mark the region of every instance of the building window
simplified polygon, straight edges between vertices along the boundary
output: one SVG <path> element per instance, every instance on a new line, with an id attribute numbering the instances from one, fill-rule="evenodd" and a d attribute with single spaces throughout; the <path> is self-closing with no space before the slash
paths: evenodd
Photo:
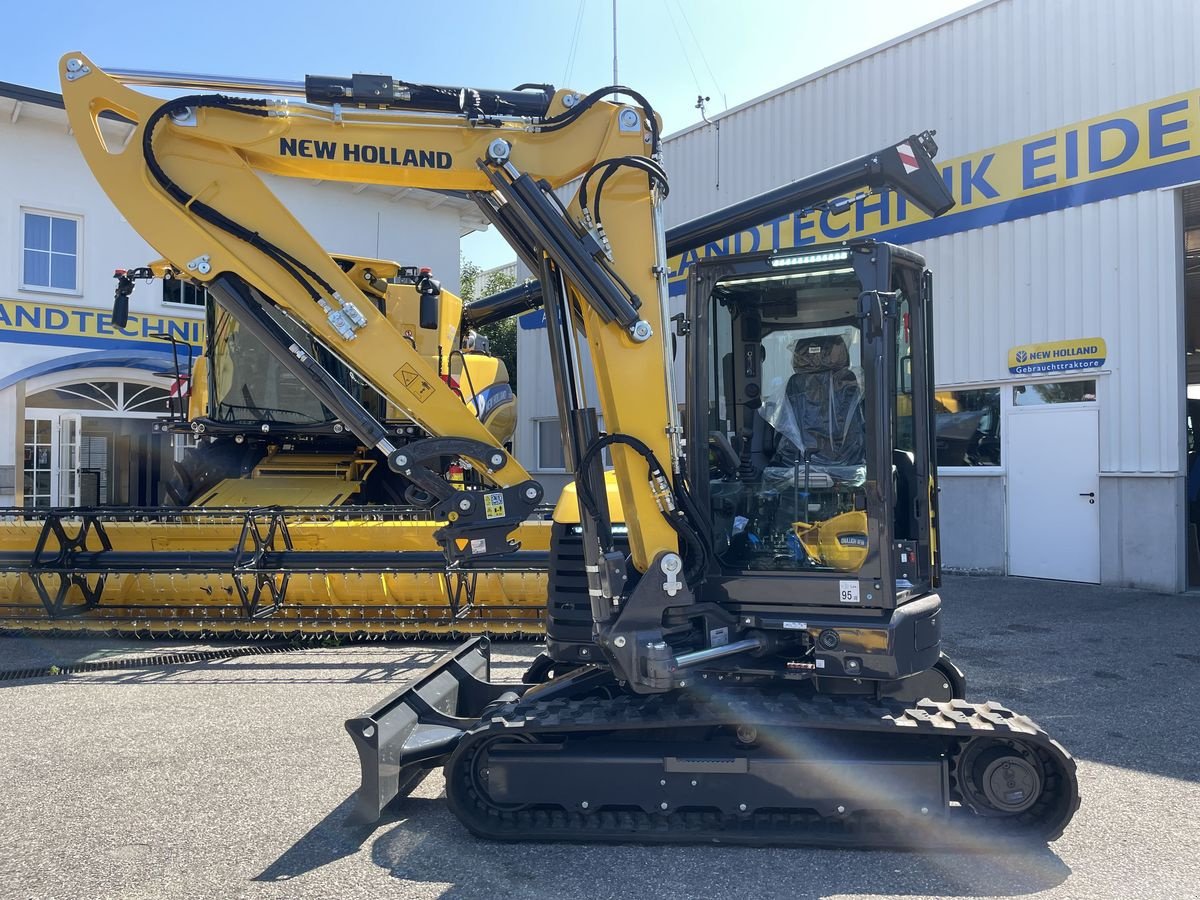
<path id="1" fill-rule="evenodd" d="M 564 448 L 559 420 L 555 418 L 535 420 L 537 429 L 538 451 L 536 469 L 543 471 L 566 472 Z M 611 469 L 613 465 L 610 451 L 607 446 L 600 452 L 604 469 Z M 603 417 L 598 420 L 599 431 L 604 434 Z"/>
<path id="2" fill-rule="evenodd" d="M 52 506 L 52 422 L 47 419 L 27 419 L 25 423 L 24 458 L 24 502 L 26 506 L 47 507 Z"/>
<path id="3" fill-rule="evenodd" d="M 163 280 L 163 303 L 182 305 L 204 308 L 207 297 L 207 290 L 201 286 L 175 278 Z"/>
<path id="4" fill-rule="evenodd" d="M 1000 416 L 1000 388 L 973 390 L 936 391 L 935 398 L 936 462 L 939 467 L 964 467 L 997 466 L 1001 465 Z"/>
<path id="5" fill-rule="evenodd" d="M 200 446 L 200 438 L 192 433 L 185 434 L 174 434 L 172 438 L 173 458 L 175 463 L 182 463 L 187 454 Z"/>
<path id="6" fill-rule="evenodd" d="M 537 469 L 544 471 L 565 471 L 565 461 L 564 450 L 558 418 L 536 420 L 538 446 Z"/>
<path id="7" fill-rule="evenodd" d="M 58 291 L 69 293 L 79 293 L 79 241 L 81 221 L 79 217 L 26 210 L 22 210 L 23 251 L 21 284 L 23 289 Z"/>
<path id="8" fill-rule="evenodd" d="M 169 398 L 168 389 L 157 386 L 145 386 L 131 382 L 115 381 L 106 381 L 63 385 L 28 395 L 25 407 L 65 410 L 128 412 L 163 412 L 169 409 Z"/>
<path id="9" fill-rule="evenodd" d="M 1096 402 L 1096 380 L 1091 380 L 1066 382 L 1046 382 L 1017 385 L 1013 386 L 1013 406 L 1023 407 L 1063 403 Z"/>

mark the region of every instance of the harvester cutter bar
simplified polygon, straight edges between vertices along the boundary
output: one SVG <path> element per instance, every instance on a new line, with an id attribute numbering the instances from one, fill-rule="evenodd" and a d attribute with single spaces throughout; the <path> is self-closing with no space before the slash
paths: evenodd
<path id="1" fill-rule="evenodd" d="M 28 575 L 49 618 L 76 617 L 100 608 L 106 581 L 112 575 L 217 575 L 229 577 L 247 621 L 275 617 L 284 608 L 290 579 L 298 575 L 344 575 L 434 573 L 445 576 L 445 592 L 451 620 L 464 618 L 475 608 L 476 586 L 479 573 L 529 573 L 546 571 L 549 554 L 539 551 L 525 551 L 509 556 L 449 567 L 441 551 L 297 550 L 289 530 L 289 522 L 398 521 L 435 521 L 425 509 L 374 506 L 330 508 L 190 508 L 172 507 L 110 508 L 0 509 L 0 522 L 42 522 L 33 552 L 0 552 L 0 571 Z M 169 529 L 176 525 L 240 525 L 239 536 L 230 550 L 115 550 L 105 527 L 106 521 L 154 524 Z M 65 602 L 72 587 L 79 587 L 84 602 L 69 607 Z"/>

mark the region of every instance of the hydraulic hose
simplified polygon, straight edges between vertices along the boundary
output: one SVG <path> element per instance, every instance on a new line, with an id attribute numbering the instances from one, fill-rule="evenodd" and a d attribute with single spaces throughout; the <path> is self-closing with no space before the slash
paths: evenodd
<path id="1" fill-rule="evenodd" d="M 673 510 L 664 507 L 660 510 L 664 518 L 690 552 L 685 555 L 685 579 L 692 585 L 703 580 L 708 567 L 709 556 L 706 544 L 690 523 L 697 520 L 695 506 L 690 497 L 684 500 L 679 490 L 671 485 L 664 469 L 651 449 L 642 441 L 633 436 L 617 433 L 602 436 L 592 443 L 580 458 L 578 475 L 587 471 L 598 453 L 610 445 L 619 443 L 631 448 L 647 461 L 649 478 L 667 485 L 677 501 Z M 586 478 L 578 477 L 576 481 L 578 499 L 582 514 L 584 510 L 594 517 L 598 517 L 598 504 L 589 487 Z M 612 548 L 604 548 L 606 552 Z"/>
<path id="2" fill-rule="evenodd" d="M 592 92 L 587 95 L 574 106 L 563 113 L 543 120 L 539 127 L 542 132 L 559 130 L 569 124 L 609 94 L 623 94 L 632 98 L 641 106 L 647 117 L 651 138 L 652 152 L 656 155 L 661 151 L 661 138 L 657 118 L 649 101 L 640 93 L 627 87 L 619 85 L 611 85 Z"/>
<path id="3" fill-rule="evenodd" d="M 591 178 L 596 172 L 604 170 L 604 174 L 597 187 L 595 202 L 597 208 L 599 203 L 599 195 L 605 181 L 618 167 L 625 166 L 643 169 L 650 177 L 652 182 L 657 181 L 666 197 L 669 193 L 669 185 L 667 175 L 663 167 L 653 160 L 645 157 L 626 156 L 604 160 L 592 166 L 582 178 L 579 189 L 580 208 L 587 209 L 588 187 Z"/>
<path id="4" fill-rule="evenodd" d="M 267 99 L 233 98 L 220 95 L 191 95 L 172 100 L 159 107 L 147 120 L 142 139 L 143 154 L 149 170 L 156 181 L 173 199 L 203 220 L 244 241 L 262 252 L 274 261 L 301 285 L 316 303 L 323 299 L 308 278 L 332 296 L 336 291 L 325 279 L 305 263 L 264 238 L 205 203 L 191 196 L 167 174 L 158 161 L 153 150 L 153 136 L 161 120 L 174 112 L 187 108 L 214 108 L 264 118 L 269 115 Z"/>

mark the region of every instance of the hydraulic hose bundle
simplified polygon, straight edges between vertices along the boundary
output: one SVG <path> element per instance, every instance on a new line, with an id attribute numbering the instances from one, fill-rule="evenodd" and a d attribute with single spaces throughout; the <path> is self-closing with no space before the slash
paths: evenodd
<path id="1" fill-rule="evenodd" d="M 353 339 L 355 329 L 366 325 L 366 319 L 353 304 L 343 299 L 329 282 L 306 263 L 255 232 L 230 218 L 187 192 L 165 172 L 155 155 L 153 145 L 155 131 L 165 117 L 202 108 L 222 109 L 246 115 L 265 118 L 270 115 L 270 101 L 264 99 L 227 97 L 222 95 L 189 95 L 165 103 L 150 116 L 143 131 L 142 148 L 147 167 L 158 184 L 179 204 L 186 207 L 198 217 L 256 248 L 270 258 L 295 280 L 324 311 L 334 329 L 346 340 Z M 321 290 L 341 308 L 335 310 L 322 295 Z"/>

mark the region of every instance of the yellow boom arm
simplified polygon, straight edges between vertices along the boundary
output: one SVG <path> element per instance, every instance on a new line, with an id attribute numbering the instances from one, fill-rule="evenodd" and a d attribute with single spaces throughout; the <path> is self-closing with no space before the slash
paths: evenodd
<path id="1" fill-rule="evenodd" d="M 481 124 L 462 114 L 359 108 L 207 96 L 183 106 L 140 93 L 106 74 L 81 53 L 68 53 L 60 62 L 64 102 L 76 139 L 97 180 L 126 219 L 177 270 L 203 283 L 232 272 L 306 326 L 432 435 L 471 439 L 505 456 L 498 468 L 485 459 L 473 459 L 502 489 L 528 481 L 529 476 L 359 288 L 269 190 L 259 174 L 491 194 L 501 168 L 562 188 L 605 159 L 651 156 L 647 116 L 637 108 L 600 100 L 569 120 L 569 127 L 549 128 L 532 118 L 493 118 Z M 637 333 L 580 300 L 580 287 L 566 276 L 566 287 L 594 362 L 605 429 L 637 440 L 669 468 L 677 456 L 674 401 L 667 374 L 663 241 L 657 222 L 659 196 L 644 172 L 626 166 L 606 173 L 604 218 L 613 272 L 631 296 L 641 298 Z M 661 514 L 662 486 L 647 483 L 642 456 L 619 443 L 611 451 L 636 568 L 644 570 L 657 553 L 678 551 L 677 535 Z M 109 146 L 98 126 L 98 117 L 109 111 L 130 120 L 136 129 L 123 146 Z M 547 116 L 564 116 L 579 96 L 561 90 L 551 100 Z M 507 159 L 484 163 L 498 138 L 512 147 Z M 212 211 L 245 231 L 240 235 L 218 224 L 204 211 Z M 566 215 L 588 224 L 576 198 Z"/>

